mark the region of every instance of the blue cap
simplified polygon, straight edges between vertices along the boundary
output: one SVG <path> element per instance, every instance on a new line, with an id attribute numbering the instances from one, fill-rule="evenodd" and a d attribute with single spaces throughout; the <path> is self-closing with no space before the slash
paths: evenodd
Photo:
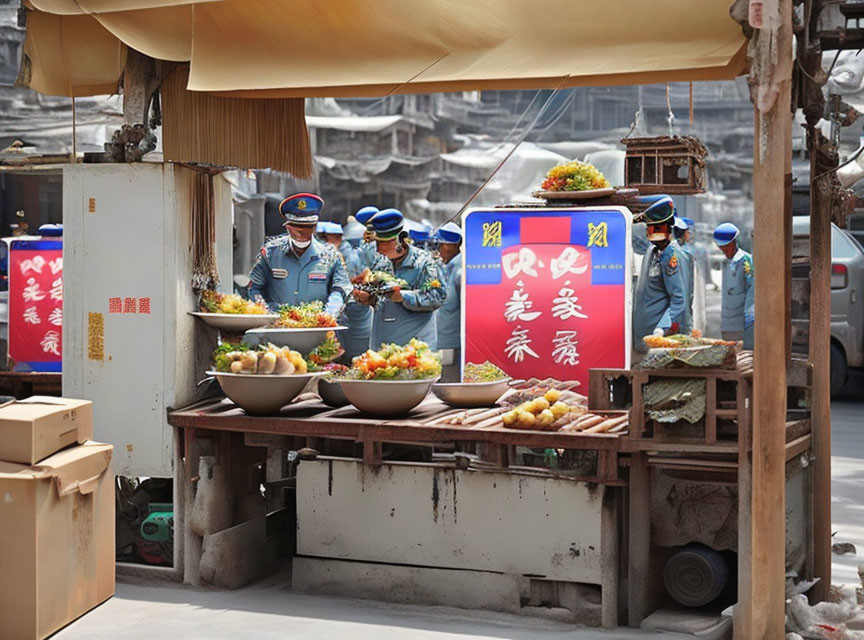
<path id="1" fill-rule="evenodd" d="M 325 228 L 323 233 L 328 234 L 334 234 L 343 235 L 343 228 L 341 224 L 334 222 L 325 222 Z"/>
<path id="2" fill-rule="evenodd" d="M 366 206 L 356 211 L 355 218 L 360 224 L 367 225 L 372 217 L 379 212 L 379 208 L 372 206 Z"/>
<path id="3" fill-rule="evenodd" d="M 301 193 L 289 197 L 283 200 L 280 204 L 279 209 L 280 213 L 285 219 L 287 223 L 295 224 L 308 225 L 317 224 L 319 215 L 324 203 L 323 199 L 314 194 L 306 193 Z"/>
<path id="4" fill-rule="evenodd" d="M 403 230 L 404 222 L 404 217 L 402 213 L 396 209 L 390 208 L 378 212 L 370 219 L 370 223 L 375 233 L 376 240 L 391 240 L 398 237 L 399 233 Z"/>
<path id="5" fill-rule="evenodd" d="M 440 227 L 434 234 L 435 239 L 442 243 L 455 244 L 460 244 L 462 241 L 462 230 L 458 225 L 452 222 L 448 222 Z"/>
<path id="6" fill-rule="evenodd" d="M 317 233 L 321 234 L 326 233 L 326 228 L 328 224 L 327 222 L 323 221 L 318 221 L 316 227 L 316 233 Z"/>
<path id="7" fill-rule="evenodd" d="M 667 195 L 661 195 L 645 210 L 644 214 L 648 224 L 653 225 L 665 223 L 671 223 L 675 211 L 673 199 Z"/>
<path id="8" fill-rule="evenodd" d="M 727 222 L 718 225 L 714 232 L 714 239 L 716 244 L 721 247 L 727 245 L 736 239 L 739 234 L 739 229 L 734 224 Z"/>
<path id="9" fill-rule="evenodd" d="M 46 237 L 59 237 L 63 235 L 63 224 L 42 224 L 38 229 L 40 235 Z"/>
<path id="10" fill-rule="evenodd" d="M 689 227 L 684 219 L 676 216 L 674 219 L 674 226 L 676 230 L 686 231 Z"/>
<path id="11" fill-rule="evenodd" d="M 687 217 L 683 217 L 682 220 L 686 223 L 687 227 L 691 229 L 695 227 L 695 223 L 693 219 Z"/>
<path id="12" fill-rule="evenodd" d="M 416 243 L 428 242 L 430 239 L 430 235 L 428 231 L 424 229 L 413 229 L 409 231 L 409 238 Z"/>

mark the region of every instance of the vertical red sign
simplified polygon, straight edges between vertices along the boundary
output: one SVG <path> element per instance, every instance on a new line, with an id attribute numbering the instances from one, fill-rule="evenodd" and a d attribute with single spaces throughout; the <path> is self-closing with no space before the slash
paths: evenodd
<path id="1" fill-rule="evenodd" d="M 61 371 L 62 356 L 63 293 L 62 242 L 58 240 L 13 240 L 10 245 L 9 260 L 9 357 L 16 371 Z"/>
<path id="2" fill-rule="evenodd" d="M 630 272 L 629 250 L 630 214 L 626 209 L 601 208 L 593 209 L 503 209 L 470 211 L 465 217 L 464 362 L 480 363 L 489 360 L 516 378 L 551 377 L 561 380 L 576 380 L 587 390 L 589 368 L 619 368 L 628 364 L 630 315 L 629 310 Z"/>

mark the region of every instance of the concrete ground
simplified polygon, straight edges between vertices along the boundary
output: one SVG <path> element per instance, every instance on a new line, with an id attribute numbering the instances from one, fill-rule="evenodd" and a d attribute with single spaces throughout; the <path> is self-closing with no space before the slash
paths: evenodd
<path id="1" fill-rule="evenodd" d="M 289 593 L 284 582 L 276 578 L 258 585 L 234 591 L 196 591 L 173 585 L 148 586 L 118 583 L 116 596 L 54 636 L 54 640 L 130 640 L 159 638 L 174 640 L 262 639 L 321 640 L 448 640 L 458 638 L 473 638 L 480 640 L 645 640 L 652 638 L 687 639 L 677 634 L 660 634 L 626 630 L 605 632 L 547 620 L 516 615 L 445 608 L 398 605 Z"/>
<path id="2" fill-rule="evenodd" d="M 198 591 L 171 584 L 144 585 L 118 583 L 116 596 L 54 636 L 58 640 L 96 640 L 169 638 L 173 640 L 212 640 L 224 638 L 303 638 L 401 640 L 439 640 L 461 638 L 516 640 L 644 640 L 661 635 L 629 630 L 607 632 L 576 627 L 569 624 L 521 616 L 435 607 L 403 606 L 290 593 L 284 576 L 277 575 L 254 586 L 235 591 Z M 864 375 L 855 375 L 842 399 L 832 405 L 833 494 L 832 498 L 835 541 L 853 543 L 857 550 L 855 555 L 834 556 L 834 583 L 858 584 L 857 566 L 864 561 L 864 396 Z M 663 639 L 684 638 L 673 634 L 663 634 Z"/>
<path id="3" fill-rule="evenodd" d="M 860 584 L 857 567 L 864 562 L 864 372 L 854 372 L 838 400 L 832 404 L 832 518 L 835 543 L 850 542 L 856 546 L 856 553 L 840 556 L 835 554 L 832 565 L 833 583 Z"/>

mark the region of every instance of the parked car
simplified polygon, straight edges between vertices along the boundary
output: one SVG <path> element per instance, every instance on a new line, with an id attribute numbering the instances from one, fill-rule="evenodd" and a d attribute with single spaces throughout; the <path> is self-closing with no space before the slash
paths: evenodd
<path id="1" fill-rule="evenodd" d="M 832 266 L 831 281 L 831 392 L 833 397 L 846 383 L 849 367 L 864 367 L 864 250 L 857 240 L 847 232 L 832 224 L 831 233 Z M 793 236 L 797 241 L 809 238 L 809 217 L 793 217 Z"/>

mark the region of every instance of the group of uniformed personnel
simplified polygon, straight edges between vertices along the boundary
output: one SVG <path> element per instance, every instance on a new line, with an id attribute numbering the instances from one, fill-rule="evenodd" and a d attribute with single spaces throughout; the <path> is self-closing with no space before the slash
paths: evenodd
<path id="1" fill-rule="evenodd" d="M 324 202 L 317 194 L 301 193 L 282 200 L 279 208 L 287 232 L 264 245 L 250 274 L 250 296 L 263 298 L 273 310 L 284 304 L 295 305 L 316 300 L 323 301 L 326 311 L 349 327 L 342 340 L 348 360 L 371 348 L 376 349 L 383 343 L 407 344 L 413 337 L 426 342 L 433 349 L 445 349 L 445 362 L 452 361 L 453 365 L 445 368 L 443 378 L 459 380 L 461 265 L 462 232 L 457 224 L 447 223 L 422 242 L 437 244 L 437 254 L 410 242 L 402 213 L 393 208 L 381 210 L 369 205 L 356 212 L 355 219 L 367 228 L 357 248 L 344 240 L 341 224 L 318 221 Z M 373 309 L 368 293 L 352 285 L 367 271 L 387 273 L 408 283 L 392 289 Z M 314 237 L 317 232 L 324 240 Z"/>
<path id="2" fill-rule="evenodd" d="M 645 198 L 650 203 L 644 214 L 647 227 L 647 238 L 652 246 L 645 254 L 634 297 L 633 312 L 633 349 L 641 354 L 647 350 L 642 340 L 644 336 L 689 333 L 693 327 L 693 309 L 695 270 L 695 258 L 692 248 L 692 233 L 695 223 L 689 218 L 677 217 L 673 200 L 667 194 Z M 745 349 L 753 349 L 754 303 L 754 274 L 752 256 L 737 245 L 739 230 L 732 223 L 722 223 L 714 231 L 714 241 L 726 257 L 722 274 L 721 335 L 725 340 L 743 340 Z"/>

